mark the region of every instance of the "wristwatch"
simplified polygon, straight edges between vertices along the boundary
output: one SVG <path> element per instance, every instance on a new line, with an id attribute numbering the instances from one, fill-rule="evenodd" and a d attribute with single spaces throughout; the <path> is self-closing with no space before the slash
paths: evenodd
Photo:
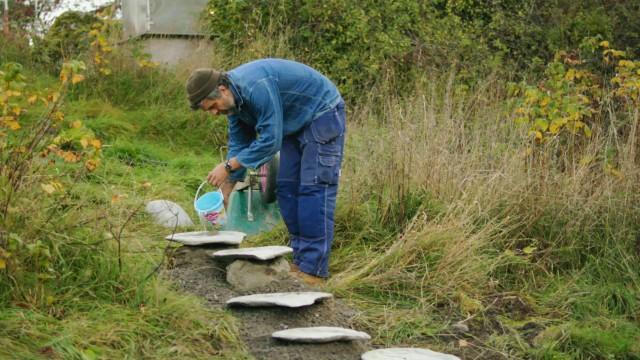
<path id="1" fill-rule="evenodd" d="M 233 173 L 235 171 L 232 168 L 229 160 L 228 159 L 225 163 L 224 167 L 227 172 L 229 173 Z"/>

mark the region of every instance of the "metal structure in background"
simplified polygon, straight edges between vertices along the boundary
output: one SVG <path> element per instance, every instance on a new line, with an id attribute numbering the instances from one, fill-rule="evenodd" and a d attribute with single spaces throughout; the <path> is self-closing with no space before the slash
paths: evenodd
<path id="1" fill-rule="evenodd" d="M 148 35 L 187 36 L 203 36 L 199 26 L 200 15 L 207 6 L 207 0 L 183 0 L 179 1 L 171 0 L 122 0 L 122 8 L 125 36 L 128 38 Z"/>
<path id="2" fill-rule="evenodd" d="M 142 40 L 145 46 L 145 51 L 151 55 L 153 60 L 168 65 L 176 65 L 183 60 L 190 57 L 195 58 L 200 54 L 206 55 L 210 48 L 200 25 L 200 16 L 206 8 L 208 0 L 121 0 L 121 6 L 123 17 L 124 33 L 125 39 L 137 38 Z"/>

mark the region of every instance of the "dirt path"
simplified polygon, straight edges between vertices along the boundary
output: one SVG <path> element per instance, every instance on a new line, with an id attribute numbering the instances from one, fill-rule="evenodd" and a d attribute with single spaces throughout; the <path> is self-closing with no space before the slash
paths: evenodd
<path id="1" fill-rule="evenodd" d="M 346 359 L 353 360 L 360 359 L 360 355 L 371 348 L 370 344 L 361 341 L 347 342 L 336 342 L 325 344 L 297 344 L 278 341 L 271 338 L 273 332 L 289 328 L 313 326 L 336 326 L 356 329 L 352 320 L 357 313 L 338 300 L 333 299 L 300 309 L 283 309 L 275 307 L 261 308 L 231 308 L 232 313 L 239 321 L 241 338 L 256 359 L 283 359 L 318 360 L 331 359 L 339 360 Z M 227 300 L 233 297 L 257 293 L 264 293 L 312 290 L 294 278 L 284 280 L 272 285 L 250 292 L 235 291 L 226 281 L 225 264 L 213 260 L 207 255 L 214 250 L 224 249 L 221 247 L 193 247 L 183 246 L 175 250 L 170 260 L 171 267 L 165 271 L 164 276 L 172 280 L 186 291 L 204 298 L 211 307 L 224 308 Z"/>

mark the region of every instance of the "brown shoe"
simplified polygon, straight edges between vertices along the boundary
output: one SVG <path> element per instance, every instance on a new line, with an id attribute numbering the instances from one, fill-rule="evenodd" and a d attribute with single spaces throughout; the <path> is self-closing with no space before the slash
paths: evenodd
<path id="1" fill-rule="evenodd" d="M 313 286 L 318 286 L 323 285 L 326 281 L 326 279 L 312 275 L 308 274 L 297 269 L 296 271 L 292 271 L 291 273 L 298 278 L 303 281 L 306 285 Z"/>

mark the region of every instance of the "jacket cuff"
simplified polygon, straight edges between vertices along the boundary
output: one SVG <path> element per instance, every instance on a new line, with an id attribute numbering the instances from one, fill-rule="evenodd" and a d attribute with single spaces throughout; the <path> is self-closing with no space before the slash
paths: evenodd
<path id="1" fill-rule="evenodd" d="M 230 179 L 233 181 L 243 181 L 246 175 L 246 168 L 241 168 L 239 169 L 238 169 L 229 175 L 229 179 Z"/>

